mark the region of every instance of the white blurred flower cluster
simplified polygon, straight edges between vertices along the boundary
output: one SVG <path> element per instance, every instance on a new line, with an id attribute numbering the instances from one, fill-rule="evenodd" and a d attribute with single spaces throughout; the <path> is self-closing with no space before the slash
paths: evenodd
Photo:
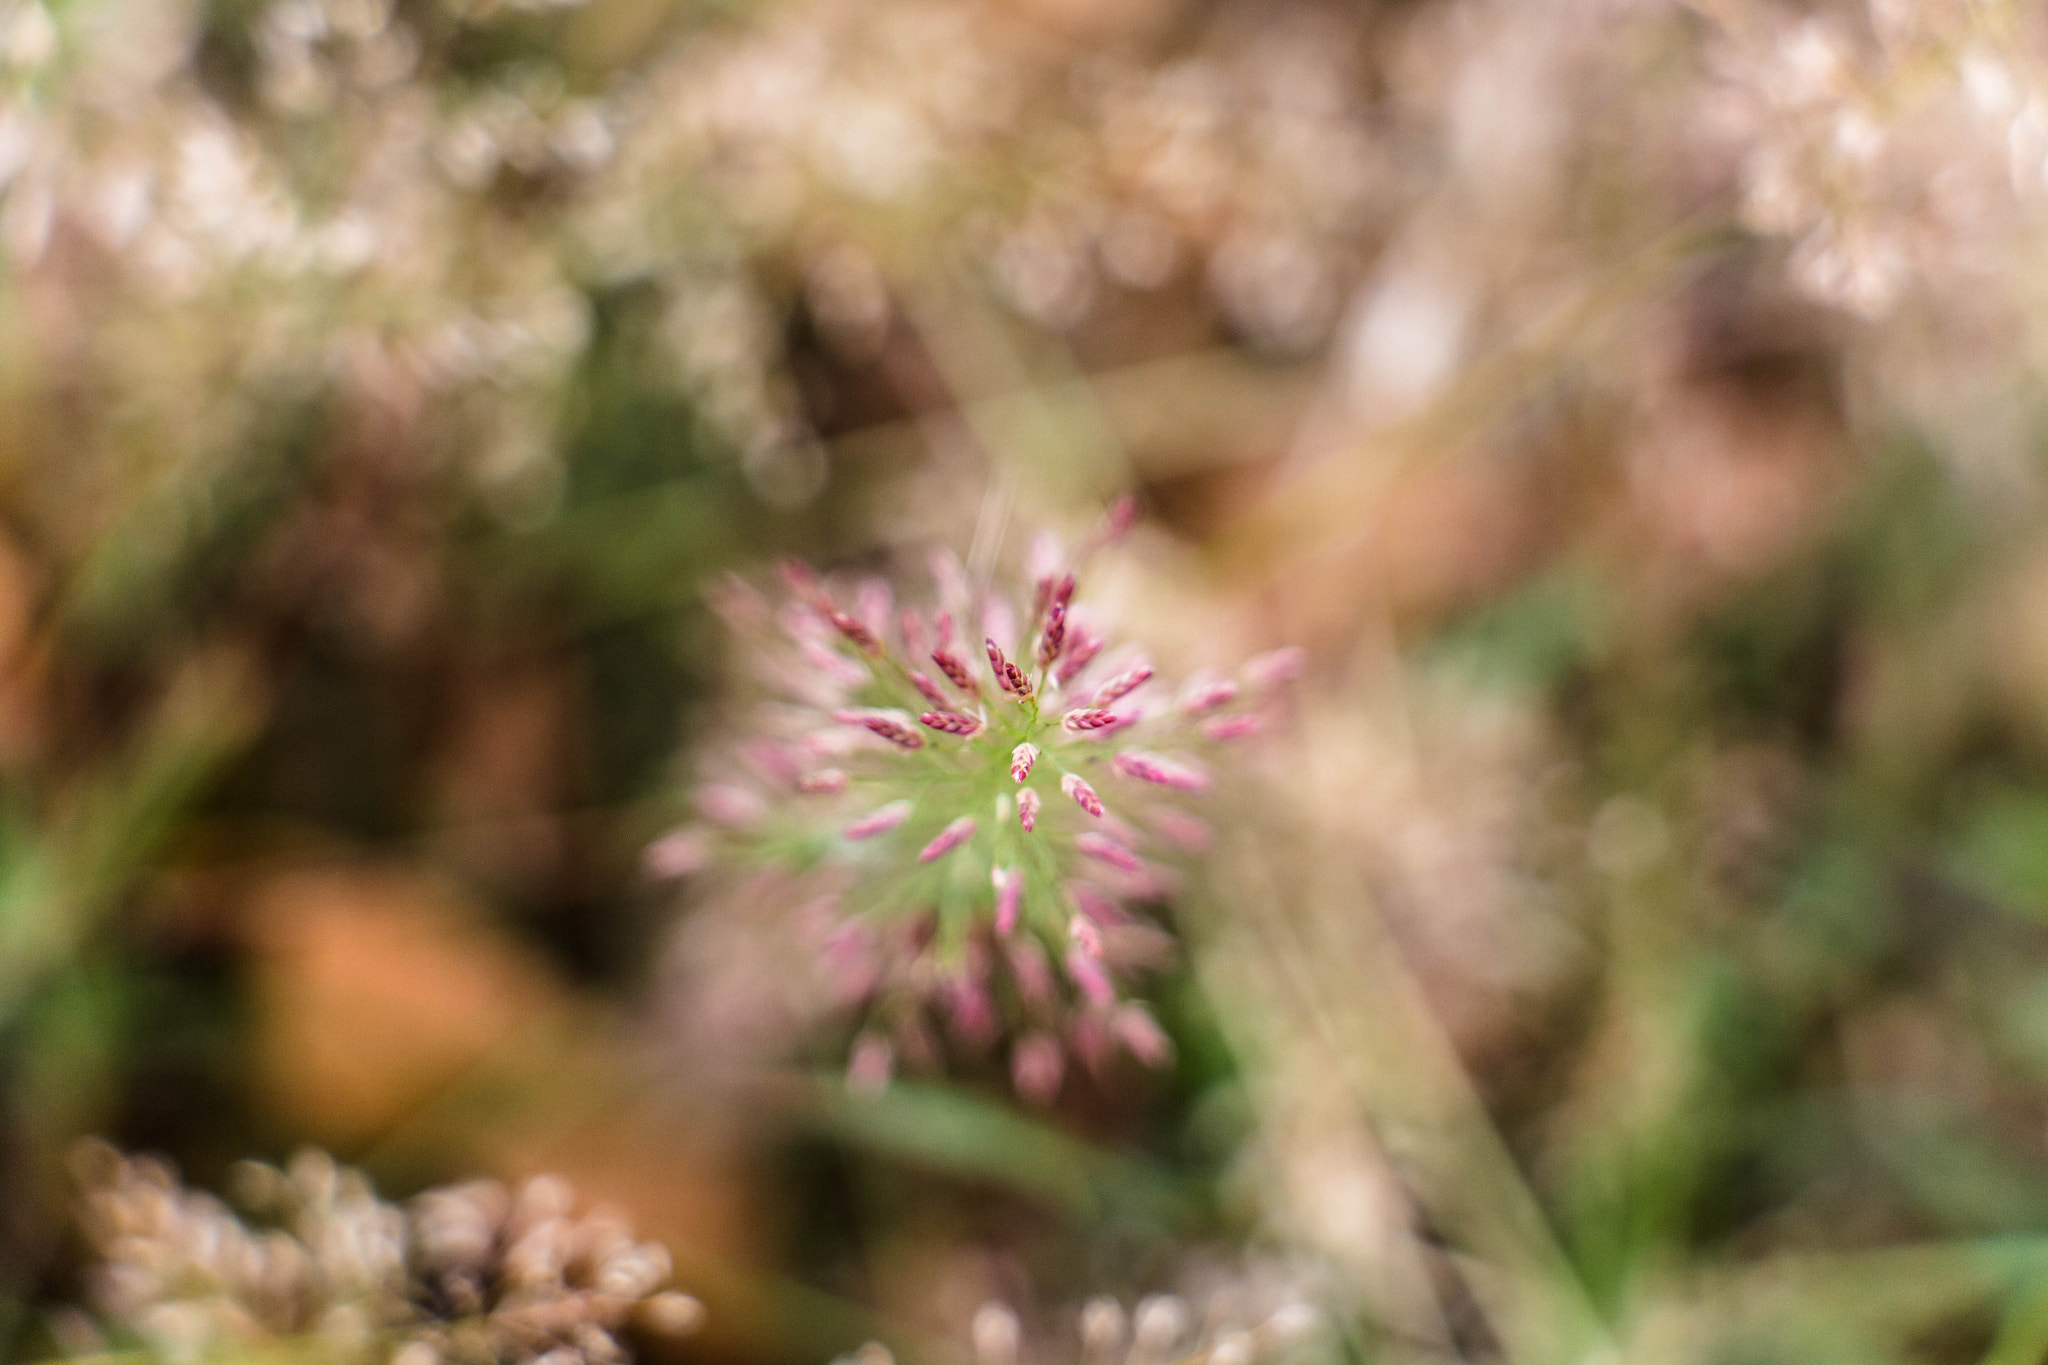
<path id="1" fill-rule="evenodd" d="M 181 1186 L 168 1165 L 89 1143 L 73 1159 L 84 1188 L 80 1223 L 96 1259 L 88 1269 L 94 1300 L 107 1317 L 173 1360 L 199 1360 L 293 1339 L 309 1340 L 335 1360 L 392 1360 L 406 1364 L 543 1361 L 548 1365 L 616 1365 L 630 1359 L 626 1328 L 673 1335 L 693 1329 L 702 1313 L 695 1299 L 661 1288 L 670 1275 L 670 1255 L 658 1244 L 637 1242 L 623 1219 L 601 1211 L 576 1215 L 567 1183 L 540 1177 L 512 1190 L 489 1180 L 431 1189 L 405 1208 L 380 1200 L 363 1175 L 316 1151 L 301 1152 L 285 1170 L 247 1161 L 238 1169 L 241 1201 L 260 1221 L 244 1222 L 222 1200 Z"/>
<path id="2" fill-rule="evenodd" d="M 1791 243 L 1790 269 L 1803 289 L 1865 317 L 1881 317 L 1910 295 L 1936 296 L 1958 287 L 2009 293 L 2048 194 L 2048 91 L 2038 72 L 2042 34 L 2021 6 L 1996 3 L 1909 3 L 1875 0 L 1865 8 L 1783 17 L 1761 15 L 1725 34 L 1710 54 L 1715 87 L 1706 103 L 1709 125 L 1739 148 L 1743 224 Z"/>

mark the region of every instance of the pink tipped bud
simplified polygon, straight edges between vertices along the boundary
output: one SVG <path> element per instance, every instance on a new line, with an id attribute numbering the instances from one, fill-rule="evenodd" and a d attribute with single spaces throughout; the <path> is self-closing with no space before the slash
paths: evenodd
<path id="1" fill-rule="evenodd" d="M 898 718 L 896 713 L 855 709 L 836 711 L 833 718 L 843 724 L 858 725 L 904 749 L 915 750 L 923 747 L 923 737 Z"/>
<path id="2" fill-rule="evenodd" d="M 1057 1041 L 1045 1033 L 1033 1033 L 1020 1040 L 1012 1050 L 1011 1065 L 1013 1083 L 1020 1096 L 1034 1104 L 1049 1104 L 1057 1097 L 1064 1077 L 1065 1056 Z"/>
<path id="3" fill-rule="evenodd" d="M 979 687 L 963 662 L 946 648 L 942 647 L 932 652 L 932 661 L 960 691 L 971 696 L 979 696 Z M 941 620 L 947 620 L 942 614 Z"/>
<path id="4" fill-rule="evenodd" d="M 792 558 L 784 558 L 777 562 L 777 571 L 787 589 L 793 596 L 807 604 L 823 609 L 826 600 L 822 582 L 816 572 L 807 564 Z"/>
<path id="5" fill-rule="evenodd" d="M 853 616 L 837 610 L 827 612 L 829 621 L 840 633 L 864 652 L 871 654 L 880 654 L 880 643 L 867 626 Z"/>
<path id="6" fill-rule="evenodd" d="M 943 988 L 945 1001 L 955 1030 L 970 1047 L 984 1048 L 993 1040 L 997 1031 L 997 1022 L 993 1003 L 985 987 L 977 980 L 964 976 L 951 979 Z"/>
<path id="7" fill-rule="evenodd" d="M 1144 868 L 1142 861 L 1129 849 L 1105 835 L 1095 831 L 1087 831 L 1075 837 L 1075 848 L 1084 855 L 1128 873 L 1140 873 Z"/>
<path id="8" fill-rule="evenodd" d="M 750 789 L 724 784 L 708 784 L 695 789 L 694 802 L 700 814 L 712 823 L 733 827 L 746 827 L 757 823 L 766 816 L 768 808 L 764 798 Z"/>
<path id="9" fill-rule="evenodd" d="M 926 711 L 919 716 L 920 723 L 939 732 L 961 736 L 972 736 L 979 733 L 984 724 L 979 718 L 948 711 Z"/>
<path id="10" fill-rule="evenodd" d="M 1083 1062 L 1090 1071 L 1099 1076 L 1106 1070 L 1114 1046 L 1109 1011 L 1099 1006 L 1077 1012 L 1070 1017 L 1067 1027 L 1067 1040 L 1071 1055 Z"/>
<path id="11" fill-rule="evenodd" d="M 1013 750 L 1010 771 L 1014 781 L 1021 783 L 1027 779 L 1039 754 L 1037 747 L 1029 742 L 1019 743 Z"/>
<path id="12" fill-rule="evenodd" d="M 1191 684 L 1182 695 L 1179 704 L 1181 709 L 1188 714 L 1200 714 L 1226 704 L 1236 699 L 1239 690 L 1236 683 L 1228 680 L 1212 679 Z"/>
<path id="13" fill-rule="evenodd" d="M 743 741 L 740 747 L 741 756 L 749 768 L 771 783 L 786 783 L 795 781 L 800 774 L 803 761 L 801 745 L 757 736 Z"/>
<path id="14" fill-rule="evenodd" d="M 859 687 L 870 679 L 869 671 L 863 664 L 838 652 L 827 644 L 817 639 L 803 639 L 797 647 L 803 659 L 833 682 L 845 688 Z"/>
<path id="15" fill-rule="evenodd" d="M 849 775 L 843 770 L 836 768 L 825 768 L 802 776 L 797 783 L 799 791 L 808 794 L 831 795 L 844 792 L 850 784 Z"/>
<path id="16" fill-rule="evenodd" d="M 849 922 L 842 925 L 826 938 L 822 946 L 822 959 L 826 972 L 828 995 L 841 1008 L 853 1005 L 868 996 L 879 982 L 881 967 L 872 938 L 865 925 L 858 922 Z"/>
<path id="17" fill-rule="evenodd" d="M 878 644 L 887 631 L 894 607 L 893 593 L 888 583 L 881 578 L 870 577 L 863 580 L 856 589 L 854 614 Z"/>
<path id="18" fill-rule="evenodd" d="M 1104 951 L 1104 943 L 1100 931 L 1093 922 L 1084 915 L 1076 914 L 1070 918 L 1068 929 L 1070 940 L 1093 957 L 1100 958 Z"/>
<path id="19" fill-rule="evenodd" d="M 1046 622 L 1042 632 L 1036 654 L 1037 663 L 1042 667 L 1048 666 L 1058 658 L 1064 645 L 1066 633 L 1066 609 L 1062 603 L 1055 601 L 1047 608 Z"/>
<path id="20" fill-rule="evenodd" d="M 950 823 L 921 850 L 918 856 L 919 863 L 929 863 L 953 851 L 971 839 L 976 831 L 976 820 L 970 816 L 961 816 Z"/>
<path id="21" fill-rule="evenodd" d="M 904 644 L 906 657 L 913 658 L 922 657 L 931 645 L 923 617 L 915 608 L 904 607 L 898 617 L 899 634 Z"/>
<path id="22" fill-rule="evenodd" d="M 1140 1063 L 1157 1069 L 1167 1064 L 1173 1055 L 1173 1044 L 1151 1014 L 1141 1005 L 1127 1004 L 1116 1010 L 1112 1026 L 1117 1037 Z"/>
<path id="23" fill-rule="evenodd" d="M 1213 831 L 1207 823 L 1195 816 L 1171 807 L 1159 807 L 1150 812 L 1147 819 L 1151 827 L 1160 837 L 1177 846 L 1193 851 L 1200 851 L 1208 848 L 1213 841 Z"/>
<path id="24" fill-rule="evenodd" d="M 1264 727 L 1264 718 L 1255 712 L 1217 717 L 1204 721 L 1199 730 L 1206 738 L 1216 741 L 1229 741 L 1257 733 Z"/>
<path id="25" fill-rule="evenodd" d="M 1099 533 L 1101 543 L 1107 545 L 1117 543 L 1127 534 L 1138 518 L 1140 507 L 1139 498 L 1134 494 L 1127 493 L 1119 496 L 1105 512 Z"/>
<path id="26" fill-rule="evenodd" d="M 843 837 L 849 840 L 864 840 L 892 831 L 904 823 L 913 810 L 913 803 L 907 799 L 889 803 L 848 825 L 843 832 Z"/>
<path id="27" fill-rule="evenodd" d="M 1105 708 L 1134 691 L 1155 676 L 1151 666 L 1140 664 L 1133 667 L 1107 681 L 1096 693 L 1090 704 L 1096 708 Z"/>
<path id="28" fill-rule="evenodd" d="M 1105 927 L 1128 923 L 1128 918 L 1114 901 L 1099 888 L 1084 882 L 1071 882 L 1066 887 L 1067 895 L 1077 909 L 1095 925 Z"/>
<path id="29" fill-rule="evenodd" d="M 933 706 L 940 709 L 949 709 L 953 704 L 952 700 L 938 687 L 934 680 L 921 671 L 912 671 L 909 675 L 911 683 L 921 696 Z"/>
<path id="30" fill-rule="evenodd" d="M 1206 774 L 1187 765 L 1150 753 L 1132 750 L 1118 753 L 1112 761 L 1112 768 L 1120 775 L 1186 792 L 1201 792 L 1209 786 L 1209 779 Z"/>
<path id="31" fill-rule="evenodd" d="M 1098 654 L 1103 645 L 1101 639 L 1076 626 L 1071 632 L 1072 638 L 1055 672 L 1056 679 L 1063 687 L 1083 670 Z"/>
<path id="32" fill-rule="evenodd" d="M 854 1044 L 849 1058 L 847 1080 L 849 1088 L 861 1093 L 872 1094 L 885 1090 L 889 1084 L 895 1063 L 895 1050 L 888 1040 L 871 1032 L 863 1032 Z"/>
<path id="33" fill-rule="evenodd" d="M 650 877 L 666 880 L 686 876 L 700 870 L 709 864 L 712 852 L 711 834 L 702 829 L 686 827 L 667 834 L 648 846 L 643 854 L 643 867 Z"/>
<path id="34" fill-rule="evenodd" d="M 985 648 L 990 665 L 1001 688 L 1022 700 L 1032 695 L 1029 681 L 1015 664 L 1009 661 L 1001 648 L 992 637 L 985 641 Z"/>
<path id="35" fill-rule="evenodd" d="M 1065 712 L 1061 721 L 1063 728 L 1076 732 L 1085 732 L 1105 729 L 1117 725 L 1119 717 L 1113 712 L 1105 709 L 1091 708 L 1080 708 Z"/>
<path id="36" fill-rule="evenodd" d="M 1081 990 L 1091 1003 L 1099 1007 L 1105 1007 L 1114 1002 L 1115 992 L 1107 972 L 1098 956 L 1089 952 L 1078 942 L 1069 948 L 1065 958 L 1065 965 L 1068 976 Z"/>
<path id="37" fill-rule="evenodd" d="M 1051 1001 L 1054 984 L 1050 965 L 1043 950 L 1034 938 L 1027 936 L 1013 941 L 1008 945 L 1007 953 L 1019 995 L 1028 1003 L 1041 1004 Z"/>
<path id="38" fill-rule="evenodd" d="M 1019 792 L 1017 800 L 1017 810 L 1020 827 L 1024 832 L 1029 833 L 1034 831 L 1041 803 L 1037 792 L 1029 787 Z"/>
<path id="39" fill-rule="evenodd" d="M 1022 872 L 1014 869 L 996 868 L 991 871 L 991 881 L 996 893 L 995 928 L 998 935 L 1007 938 L 1014 932 L 1020 916 L 1024 879 Z"/>
<path id="40" fill-rule="evenodd" d="M 1286 646 L 1255 656 L 1241 665 L 1240 674 L 1248 686 L 1262 690 L 1298 679 L 1305 672 L 1308 660 L 1306 651 L 1297 646 Z"/>
<path id="41" fill-rule="evenodd" d="M 1062 791 L 1091 816 L 1099 818 L 1104 815 L 1104 807 L 1097 794 L 1087 781 L 1076 774 L 1069 773 L 1064 776 L 1061 783 Z"/>

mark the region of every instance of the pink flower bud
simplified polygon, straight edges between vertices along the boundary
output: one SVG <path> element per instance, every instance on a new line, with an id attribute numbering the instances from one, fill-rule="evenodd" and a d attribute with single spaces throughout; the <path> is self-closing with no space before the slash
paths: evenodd
<path id="1" fill-rule="evenodd" d="M 898 623 L 900 637 L 904 644 L 906 657 L 914 659 L 925 655 L 930 643 L 923 617 L 915 608 L 905 607 L 900 613 Z"/>
<path id="2" fill-rule="evenodd" d="M 785 586 L 792 596 L 814 607 L 818 607 L 825 602 L 823 584 L 815 570 L 801 561 L 791 558 L 783 558 L 777 562 L 777 571 Z"/>
<path id="3" fill-rule="evenodd" d="M 649 876 L 664 880 L 682 877 L 700 870 L 710 862 L 712 843 L 710 834 L 702 829 L 686 827 L 667 834 L 648 846 L 643 855 L 643 867 Z"/>
<path id="4" fill-rule="evenodd" d="M 1090 1072 L 1099 1076 L 1105 1071 L 1110 1060 L 1113 1043 L 1110 1018 L 1106 1010 L 1099 1004 L 1095 1007 L 1077 1012 L 1068 1020 L 1067 1039 L 1072 1055 L 1084 1063 Z"/>
<path id="5" fill-rule="evenodd" d="M 1084 915 L 1076 914 L 1069 921 L 1068 930 L 1070 939 L 1083 950 L 1093 957 L 1100 958 L 1104 950 L 1104 942 L 1095 924 Z"/>
<path id="6" fill-rule="evenodd" d="M 1030 788 L 1026 788 L 1019 792 L 1017 800 L 1017 809 L 1020 826 L 1024 833 L 1034 832 L 1037 817 L 1040 809 L 1040 800 L 1036 791 Z"/>
<path id="7" fill-rule="evenodd" d="M 773 618 L 767 599 L 757 589 L 735 574 L 730 573 L 707 585 L 704 592 L 705 601 L 727 628 L 741 634 L 761 629 Z"/>
<path id="8" fill-rule="evenodd" d="M 853 1046 L 848 1063 L 847 1082 L 849 1088 L 860 1093 L 873 1094 L 885 1090 L 889 1084 L 895 1061 L 894 1049 L 887 1039 L 871 1032 L 863 1032 Z"/>
<path id="9" fill-rule="evenodd" d="M 837 1005 L 845 1008 L 865 998 L 876 988 L 883 968 L 876 955 L 875 945 L 864 924 L 849 921 L 827 937 L 822 947 L 828 993 Z"/>
<path id="10" fill-rule="evenodd" d="M 1239 690 L 1237 684 L 1226 679 L 1210 679 L 1191 683 L 1183 693 L 1179 703 L 1181 709 L 1188 714 L 1199 714 L 1227 704 L 1236 699 Z"/>
<path id="11" fill-rule="evenodd" d="M 867 626 L 853 616 L 833 609 L 828 614 L 828 618 L 834 627 L 858 648 L 869 654 L 880 654 L 880 643 Z"/>
<path id="12" fill-rule="evenodd" d="M 1013 750 L 1010 770 L 1014 781 L 1021 783 L 1027 779 L 1039 754 L 1037 747 L 1028 741 L 1017 745 Z"/>
<path id="13" fill-rule="evenodd" d="M 1134 1057 L 1149 1067 L 1158 1068 L 1167 1064 L 1173 1053 L 1172 1043 L 1153 1017 L 1142 1005 L 1126 1004 L 1115 1012 L 1112 1029 Z"/>
<path id="14" fill-rule="evenodd" d="M 1104 1008 L 1115 1000 L 1115 990 L 1099 957 L 1090 953 L 1077 943 L 1066 953 L 1065 964 L 1068 976 L 1081 990 L 1091 1003 Z"/>
<path id="15" fill-rule="evenodd" d="M 893 593 L 887 581 L 877 577 L 869 577 L 861 581 L 856 590 L 854 614 L 876 642 L 879 649 L 882 637 L 886 635 L 893 610 Z"/>
<path id="16" fill-rule="evenodd" d="M 961 692 L 971 696 L 979 696 L 979 687 L 963 662 L 945 647 L 935 649 L 931 657 L 933 662 Z M 941 621 L 947 620 L 942 614 Z"/>
<path id="17" fill-rule="evenodd" d="M 1050 967 L 1044 952 L 1035 939 L 1028 936 L 1012 941 L 1008 949 L 1008 956 L 1019 994 L 1027 1003 L 1041 1004 L 1048 1002 L 1053 995 L 1053 980 Z"/>
<path id="18" fill-rule="evenodd" d="M 1143 871 L 1144 865 L 1134 852 L 1105 835 L 1095 831 L 1087 831 L 1075 837 L 1075 848 L 1081 853 L 1122 871 L 1135 874 Z"/>
<path id="19" fill-rule="evenodd" d="M 802 776 L 798 781 L 798 789 L 807 794 L 831 795 L 844 792 L 850 784 L 850 777 L 844 770 L 836 768 L 825 768 Z"/>
<path id="20" fill-rule="evenodd" d="M 1213 831 L 1207 823 L 1195 816 L 1172 807 L 1161 806 L 1150 811 L 1146 818 L 1151 827 L 1160 837 L 1177 846 L 1192 851 L 1205 850 L 1213 841 Z"/>
<path id="21" fill-rule="evenodd" d="M 817 639 L 805 639 L 797 646 L 803 659 L 833 682 L 848 688 L 857 687 L 867 682 L 870 676 L 868 669 L 856 660 L 849 658 Z"/>
<path id="22" fill-rule="evenodd" d="M 1071 882 L 1066 888 L 1068 897 L 1080 912 L 1095 925 L 1106 928 L 1129 922 L 1128 918 L 1112 899 L 1098 888 L 1086 882 Z"/>
<path id="23" fill-rule="evenodd" d="M 802 752 L 798 745 L 757 735 L 744 741 L 740 747 L 740 754 L 749 769 L 772 784 L 794 783 L 802 771 Z"/>
<path id="24" fill-rule="evenodd" d="M 1085 732 L 1106 729 L 1116 725 L 1119 717 L 1113 712 L 1105 709 L 1081 708 L 1068 711 L 1062 716 L 1061 723 L 1063 728 L 1076 732 Z"/>
<path id="25" fill-rule="evenodd" d="M 991 881 L 996 893 L 994 925 L 998 935 L 1007 938 L 1015 931 L 1020 914 L 1024 880 L 1023 872 L 1014 869 L 996 868 L 991 871 Z"/>
<path id="26" fill-rule="evenodd" d="M 1059 656 L 1065 643 L 1066 631 L 1066 607 L 1055 599 L 1049 606 L 1036 654 L 1037 663 L 1042 667 L 1050 666 Z"/>
<path id="27" fill-rule="evenodd" d="M 1201 792 L 1209 786 L 1209 779 L 1206 774 L 1187 765 L 1147 752 L 1132 750 L 1118 753 L 1112 760 L 1112 767 L 1118 774 L 1185 792 Z"/>
<path id="28" fill-rule="evenodd" d="M 1199 731 L 1207 738 L 1216 741 L 1229 741 L 1257 733 L 1264 727 L 1264 718 L 1256 713 L 1244 713 L 1235 715 L 1216 717 L 1202 723 Z"/>
<path id="29" fill-rule="evenodd" d="M 913 803 L 906 799 L 889 803 L 848 825 L 843 832 L 843 837 L 849 840 L 863 840 L 892 831 L 904 823 L 913 810 Z"/>
<path id="30" fill-rule="evenodd" d="M 1071 630 L 1072 637 L 1056 670 L 1054 676 L 1061 686 L 1065 686 L 1086 667 L 1098 654 L 1102 647 L 1102 639 L 1075 625 Z"/>
<path id="31" fill-rule="evenodd" d="M 976 735 L 983 727 L 983 723 L 979 718 L 948 711 L 926 711 L 919 716 L 920 723 L 939 732 L 962 736 Z"/>
<path id="32" fill-rule="evenodd" d="M 911 671 L 909 675 L 911 683 L 923 698 L 939 709 L 949 709 L 954 704 L 929 676 L 920 671 Z"/>
<path id="33" fill-rule="evenodd" d="M 1101 543 L 1105 545 L 1115 544 L 1127 534 L 1138 518 L 1140 507 L 1139 500 L 1135 494 L 1126 493 L 1118 497 L 1105 512 L 1099 533 Z"/>
<path id="34" fill-rule="evenodd" d="M 1306 651 L 1297 646 L 1287 646 L 1260 654 L 1245 662 L 1239 672 L 1249 686 L 1263 690 L 1297 679 L 1305 672 L 1308 661 Z"/>
<path id="35" fill-rule="evenodd" d="M 988 660 L 999 684 L 1003 690 L 1023 700 L 1031 695 L 1030 683 L 1017 666 L 1008 660 L 1003 651 L 993 638 L 987 638 L 985 644 Z"/>
<path id="36" fill-rule="evenodd" d="M 700 814 L 713 823 L 733 827 L 746 827 L 757 823 L 767 815 L 767 804 L 759 794 L 746 788 L 724 784 L 708 784 L 695 789 L 694 802 Z"/>
<path id="37" fill-rule="evenodd" d="M 1149 665 L 1139 664 L 1128 669 L 1109 680 L 1098 689 L 1090 705 L 1096 708 L 1106 708 L 1144 684 L 1154 676 L 1154 671 Z"/>
<path id="38" fill-rule="evenodd" d="M 972 838 L 976 829 L 976 820 L 971 816 L 961 816 L 950 823 L 921 850 L 918 856 L 919 863 L 929 863 L 954 850 Z"/>
<path id="39" fill-rule="evenodd" d="M 955 1029 L 964 1041 L 974 1048 L 986 1047 L 993 1039 L 998 1028 L 993 1003 L 981 983 L 967 976 L 959 976 L 948 981 L 943 989 L 945 1001 Z"/>
<path id="40" fill-rule="evenodd" d="M 1013 1083 L 1019 1095 L 1034 1104 L 1049 1104 L 1056 1098 L 1063 1080 L 1065 1065 L 1064 1054 L 1055 1038 L 1037 1031 L 1019 1040 L 1012 1050 L 1011 1065 Z"/>
<path id="41" fill-rule="evenodd" d="M 858 725 L 907 750 L 921 749 L 924 742 L 922 735 L 909 728 L 908 724 L 895 713 L 860 709 L 846 709 L 834 713 L 834 719 L 844 724 Z"/>
<path id="42" fill-rule="evenodd" d="M 1069 773 L 1062 778 L 1062 791 L 1091 816 L 1100 818 L 1104 813 L 1104 807 L 1093 787 L 1077 774 Z"/>

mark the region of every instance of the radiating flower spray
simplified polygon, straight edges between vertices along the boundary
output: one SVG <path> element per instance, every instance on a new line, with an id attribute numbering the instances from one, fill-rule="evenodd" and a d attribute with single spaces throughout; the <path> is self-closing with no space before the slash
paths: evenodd
<path id="1" fill-rule="evenodd" d="M 844 595 L 799 563 L 782 568 L 788 599 L 775 607 L 744 585 L 729 588 L 724 613 L 760 651 L 762 675 L 780 699 L 760 713 L 765 734 L 740 747 L 747 780 L 725 779 L 697 803 L 708 824 L 666 839 L 659 849 L 685 841 L 706 861 L 743 858 L 818 872 L 832 886 L 829 967 L 863 1015 L 851 1073 L 867 1089 L 883 1083 L 896 1064 L 937 1060 L 943 1039 L 972 1052 L 1001 1039 L 1019 1093 L 1047 1101 L 1060 1090 L 1069 1052 L 1096 1066 L 1118 1049 L 1158 1066 L 1172 1049 L 1146 1007 L 1123 998 L 1122 985 L 1141 964 L 1159 961 L 1170 944 L 1137 907 L 1162 901 L 1172 879 L 1158 852 L 1201 847 L 1208 827 L 1192 806 L 1210 786 L 1217 752 L 1262 726 L 1261 704 L 1301 666 L 1299 651 L 1279 651 L 1249 662 L 1236 680 L 1210 679 L 1176 696 L 1143 660 L 1108 646 L 1078 595 L 1086 553 L 1070 569 L 1050 568 L 1032 582 L 1027 613 L 992 588 L 972 589 L 955 559 L 935 556 L 933 599 L 899 609 L 887 584 L 871 579 Z M 1129 509 L 1116 509 L 1089 549 L 1128 526 Z"/>

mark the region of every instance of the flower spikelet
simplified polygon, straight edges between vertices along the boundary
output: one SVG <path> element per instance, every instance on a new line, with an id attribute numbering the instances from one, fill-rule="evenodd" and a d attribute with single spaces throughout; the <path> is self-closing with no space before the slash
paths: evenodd
<path id="1" fill-rule="evenodd" d="M 1098 818 L 1104 816 L 1104 807 L 1099 797 L 1090 784 L 1076 773 L 1068 773 L 1062 779 L 1062 792 L 1091 816 Z"/>
<path id="2" fill-rule="evenodd" d="M 856 590 L 798 566 L 783 570 L 790 597 L 777 608 L 762 600 L 739 624 L 770 693 L 741 752 L 746 773 L 718 772 L 718 812 L 746 816 L 691 827 L 690 859 L 648 858 L 682 876 L 744 863 L 798 875 L 807 931 L 819 935 L 821 968 L 860 1031 L 853 1076 L 868 1088 L 949 1055 L 1001 1050 L 1022 1094 L 1050 1100 L 1070 1071 L 1047 1048 L 1065 1047 L 1093 1067 L 1115 1050 L 1156 1066 L 1173 1051 L 1147 1013 L 1124 996 L 1138 970 L 1161 960 L 1162 932 L 1150 920 L 1177 879 L 1166 861 L 1192 856 L 1209 828 L 1191 807 L 1209 790 L 1220 744 L 1255 730 L 1279 680 L 1299 670 L 1299 655 L 1267 655 L 1255 677 L 1200 681 L 1176 706 L 1138 707 L 1126 700 L 1155 677 L 1151 665 L 1107 649 L 1102 621 L 1085 607 L 1086 563 L 1040 566 L 1019 598 L 971 579 L 953 558 L 934 557 L 934 588 L 923 598 L 870 581 Z M 981 639 L 994 689 L 963 661 L 962 636 Z"/>

